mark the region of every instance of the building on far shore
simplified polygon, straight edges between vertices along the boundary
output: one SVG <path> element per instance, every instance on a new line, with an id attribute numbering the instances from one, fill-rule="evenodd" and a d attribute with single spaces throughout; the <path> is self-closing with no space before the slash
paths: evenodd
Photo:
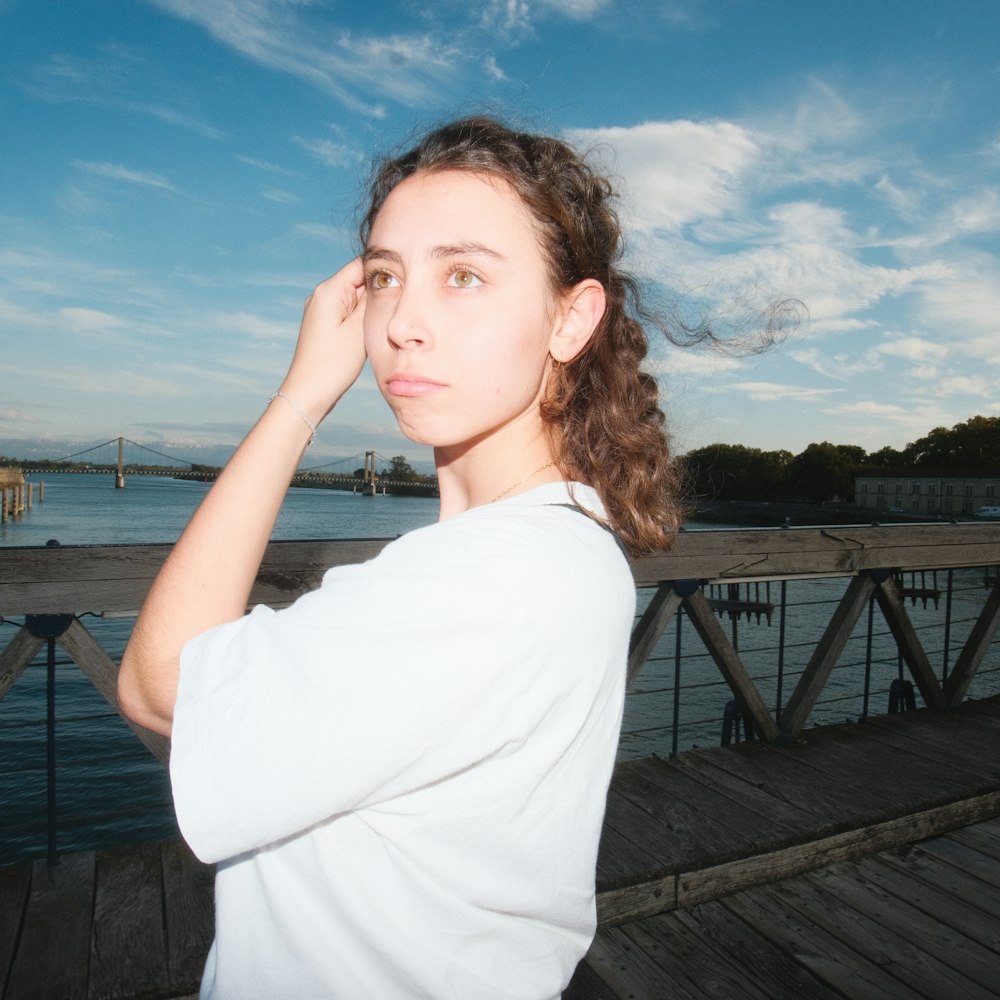
<path id="1" fill-rule="evenodd" d="M 1000 504 L 1000 470 L 953 468 L 938 469 L 910 467 L 878 469 L 861 473 L 855 476 L 855 498 L 857 506 L 880 512 L 947 515 L 952 514 L 973 515 L 982 507 L 992 507 Z"/>

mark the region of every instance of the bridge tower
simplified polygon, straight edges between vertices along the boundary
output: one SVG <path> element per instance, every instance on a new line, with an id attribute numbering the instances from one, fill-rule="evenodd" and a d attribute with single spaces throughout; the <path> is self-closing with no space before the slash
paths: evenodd
<path id="1" fill-rule="evenodd" d="M 374 451 L 366 451 L 363 478 L 363 484 L 366 486 L 370 484 L 370 491 L 372 496 L 376 496 L 376 480 L 377 480 L 375 463 L 376 459 L 376 455 Z"/>
<path id="2" fill-rule="evenodd" d="M 124 437 L 119 436 L 118 440 L 117 463 L 115 483 L 115 488 L 118 489 L 124 488 L 125 484 L 124 473 Z"/>

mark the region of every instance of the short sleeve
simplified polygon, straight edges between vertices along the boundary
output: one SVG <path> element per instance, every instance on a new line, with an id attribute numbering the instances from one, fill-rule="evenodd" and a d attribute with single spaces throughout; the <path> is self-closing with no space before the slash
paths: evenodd
<path id="1" fill-rule="evenodd" d="M 183 650 L 171 763 L 175 805 L 182 831 L 199 856 L 213 861 L 269 845 L 343 813 L 396 799 L 494 758 L 513 753 L 553 719 L 583 710 L 605 682 L 606 647 L 621 643 L 620 627 L 612 636 L 604 625 L 610 619 L 630 621 L 629 601 L 635 596 L 627 566 L 610 535 L 588 519 L 565 510 L 512 508 L 424 528 L 390 544 L 371 562 L 328 571 L 321 587 L 280 612 L 260 606 L 241 620 L 218 627 L 192 640 Z"/>

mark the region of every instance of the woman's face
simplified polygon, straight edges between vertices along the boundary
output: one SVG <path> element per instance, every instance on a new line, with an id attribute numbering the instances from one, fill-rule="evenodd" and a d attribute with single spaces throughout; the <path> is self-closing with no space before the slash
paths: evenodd
<path id="1" fill-rule="evenodd" d="M 503 182 L 459 171 L 412 175 L 393 189 L 376 217 L 363 258 L 366 280 L 364 342 L 380 389 L 393 410 L 402 430 L 410 439 L 442 449 L 461 448 L 485 442 L 512 448 L 537 436 L 541 428 L 539 406 L 549 365 L 549 346 L 559 314 L 532 220 L 517 194 Z"/>

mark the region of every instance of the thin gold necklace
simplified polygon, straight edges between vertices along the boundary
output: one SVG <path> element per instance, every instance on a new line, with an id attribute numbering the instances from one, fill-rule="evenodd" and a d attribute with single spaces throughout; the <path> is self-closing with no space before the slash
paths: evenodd
<path id="1" fill-rule="evenodd" d="M 536 476 L 556 465 L 555 461 L 550 461 L 515 483 L 508 487 L 489 501 L 489 503 L 494 503 L 502 499 L 519 487 L 523 485 Z"/>

